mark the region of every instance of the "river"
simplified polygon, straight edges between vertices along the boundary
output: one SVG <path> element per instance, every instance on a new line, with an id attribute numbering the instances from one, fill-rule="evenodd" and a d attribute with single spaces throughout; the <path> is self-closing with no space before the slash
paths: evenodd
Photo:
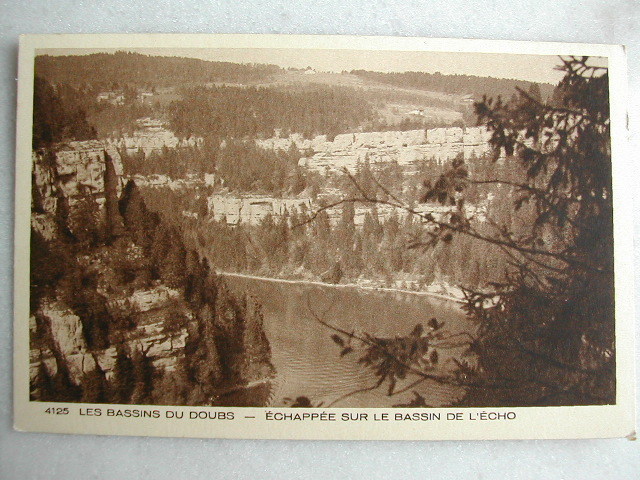
<path id="1" fill-rule="evenodd" d="M 386 407 L 406 403 L 415 397 L 413 391 L 423 396 L 428 405 L 444 407 L 464 395 L 462 388 L 439 384 L 430 380 L 423 381 L 401 393 L 388 397 L 386 381 L 380 388 L 351 395 L 349 393 L 371 387 L 377 382 L 371 370 L 357 363 L 359 355 L 355 353 L 340 357 L 340 348 L 331 338 L 332 331 L 314 319 L 314 314 L 325 321 L 348 331 L 364 332 L 381 337 L 391 337 L 408 334 L 418 322 L 425 326 L 430 318 L 436 317 L 450 333 L 473 332 L 473 327 L 458 303 L 426 296 L 402 292 L 364 290 L 352 287 L 283 282 L 234 276 L 225 276 L 228 286 L 236 293 L 248 293 L 262 304 L 265 330 L 271 346 L 273 364 L 276 370 L 275 378 L 269 383 L 267 406 L 283 406 L 301 395 L 309 398 L 313 404 L 327 406 L 335 401 L 335 407 Z M 452 368 L 451 356 L 461 355 L 460 349 L 439 350 L 439 368 L 433 373 L 442 373 Z M 420 378 L 410 374 L 405 381 L 397 383 L 396 391 L 403 390 Z"/>

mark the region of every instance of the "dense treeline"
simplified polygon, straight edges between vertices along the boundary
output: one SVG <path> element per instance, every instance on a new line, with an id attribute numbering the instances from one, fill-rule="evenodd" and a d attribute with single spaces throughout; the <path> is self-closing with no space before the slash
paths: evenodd
<path id="1" fill-rule="evenodd" d="M 480 288 L 488 278 L 500 279 L 506 262 L 498 255 L 499 249 L 468 238 L 456 238 L 448 245 L 427 253 L 409 247 L 425 228 L 411 216 L 393 215 L 383 220 L 378 217 L 375 206 L 371 206 L 361 228 L 354 225 L 354 203 L 343 203 L 338 224 L 332 225 L 326 212 L 320 213 L 313 221 L 306 223 L 312 212 L 297 211 L 280 218 L 267 217 L 257 226 L 243 225 L 231 227 L 222 222 L 183 219 L 176 215 L 174 221 L 189 224 L 184 230 L 188 244 L 199 251 L 210 260 L 210 264 L 223 271 L 254 274 L 262 276 L 321 281 L 332 283 L 351 283 L 360 280 L 369 280 L 378 285 L 413 290 L 421 290 L 433 283 L 445 283 Z M 155 197 L 153 208 L 162 208 L 167 201 L 157 190 L 144 193 Z"/>
<path id="2" fill-rule="evenodd" d="M 404 117 L 391 126 L 379 115 L 380 110 L 398 102 L 438 107 L 463 113 L 458 123 L 474 124 L 471 103 L 461 103 L 456 97 L 418 96 L 409 91 L 398 91 L 383 88 L 358 90 L 346 87 L 333 87 L 310 84 L 297 88 L 265 87 L 250 87 L 251 83 L 266 80 L 281 70 L 273 65 L 240 64 L 207 61 L 189 58 L 150 56 L 137 53 L 117 52 L 86 55 L 56 56 L 44 55 L 36 57 L 35 70 L 37 76 L 50 84 L 66 104 L 74 119 L 69 125 L 77 125 L 76 139 L 86 138 L 84 116 L 95 129 L 91 135 L 101 138 L 131 133 L 136 127 L 135 120 L 147 116 L 169 120 L 172 129 L 180 136 L 214 136 L 220 138 L 271 137 L 277 129 L 284 135 L 299 132 L 308 137 L 325 133 L 331 138 L 336 134 L 360 129 L 371 130 L 426 128 L 445 125 L 442 121 Z M 421 72 L 383 73 L 357 70 L 352 73 L 373 82 L 443 93 L 502 96 L 511 96 L 517 85 L 527 90 L 536 85 L 545 99 L 552 93 L 550 85 L 473 76 L 430 74 Z M 97 95 L 105 91 L 119 98 L 97 101 Z M 140 97 L 141 90 L 152 93 L 151 97 Z"/>
<path id="3" fill-rule="evenodd" d="M 130 133 L 136 129 L 136 119 L 162 113 L 158 109 L 135 101 L 135 92 L 126 94 L 127 101 L 122 105 L 114 105 L 105 102 L 97 103 L 96 98 L 97 93 L 94 89 L 77 87 L 64 83 L 53 84 L 41 75 L 36 75 L 34 80 L 33 149 L 46 147 L 54 143 L 70 140 L 84 140 L 109 137 L 117 137 L 125 133 Z"/>
<path id="4" fill-rule="evenodd" d="M 448 245 L 442 245 L 432 251 L 410 247 L 423 236 L 427 228 L 415 215 L 383 213 L 385 206 L 372 203 L 347 201 L 340 206 L 315 214 L 321 204 L 313 210 L 292 210 L 282 217 L 266 217 L 261 225 L 228 226 L 223 222 L 213 222 L 207 215 L 206 192 L 174 192 L 161 188 L 144 188 L 143 194 L 151 210 L 165 214 L 168 221 L 181 226 L 188 244 L 210 260 L 210 264 L 221 270 L 291 278 L 318 280 L 337 277 L 330 272 L 338 268 L 341 272 L 336 281 L 372 280 L 378 284 L 419 290 L 434 282 L 480 288 L 488 278 L 501 279 L 508 261 L 498 248 L 467 237 L 457 237 Z M 313 197 L 315 191 L 326 190 L 341 192 L 340 196 L 322 201 L 332 203 L 344 199 L 367 198 L 383 202 L 391 200 L 389 192 L 408 200 L 420 197 L 425 188 L 423 182 L 436 179 L 450 167 L 425 158 L 417 164 L 416 171 L 408 175 L 397 163 L 391 162 L 373 169 L 368 162 L 361 162 L 352 178 L 337 173 L 326 176 L 308 174 L 302 178 L 305 191 Z M 517 216 L 508 205 L 514 189 L 510 185 L 479 184 L 467 186 L 466 197 L 468 202 L 486 209 L 480 214 L 496 223 L 476 221 L 477 232 L 489 235 L 498 227 L 519 231 L 532 219 L 525 213 L 531 208 L 522 205 Z M 508 182 L 519 183 L 526 176 L 523 170 L 505 162 L 494 163 L 489 156 L 470 159 L 469 164 L 478 180 L 498 177 Z M 355 209 L 365 218 L 361 227 L 355 225 Z M 184 211 L 197 213 L 197 220 L 183 216 Z M 329 214 L 341 217 L 330 221 Z M 272 192 L 276 197 L 282 190 Z"/>
<path id="5" fill-rule="evenodd" d="M 236 298 L 195 253 L 186 249 L 178 231 L 164 223 L 158 215 L 148 211 L 134 183 L 130 181 L 119 204 L 123 227 L 116 236 L 109 235 L 97 209 L 76 212 L 73 223 L 67 218 L 57 218 L 62 233 L 53 240 L 45 240 L 36 230 L 32 231 L 31 294 L 32 311 L 36 319 L 36 329 L 31 338 L 31 348 L 40 352 L 40 367 L 31 384 L 32 399 L 46 401 L 74 401 L 107 403 L 209 405 L 235 401 L 224 396 L 226 392 L 246 383 L 267 377 L 272 373 L 269 345 L 263 331 L 260 307 L 248 298 Z M 65 338 L 63 342 L 83 342 L 94 361 L 87 364 L 82 360 L 82 378 L 74 378 L 68 353 L 53 339 L 62 334 L 51 310 L 51 303 L 67 308 L 80 319 L 82 339 Z M 169 370 L 156 366 L 137 328 L 150 323 L 160 323 L 170 345 L 182 337 L 185 343 L 183 351 L 176 351 L 175 369 Z M 180 294 L 165 305 L 150 312 L 138 312 L 128 300 L 133 292 L 166 287 L 177 290 Z M 104 371 L 98 359 L 108 347 L 115 347 L 116 357 L 110 374 Z M 55 368 L 48 368 L 43 360 L 46 355 L 52 356 Z"/>
<path id="6" fill-rule="evenodd" d="M 124 148 L 120 152 L 125 174 L 129 176 L 136 175 L 167 175 L 172 178 L 184 178 L 192 173 L 200 175 L 215 172 L 219 150 L 219 141 L 204 142 L 203 147 L 188 147 L 172 149 L 165 147 L 162 151 L 146 154 L 141 150 L 129 154 Z"/>
<path id="7" fill-rule="evenodd" d="M 195 230 L 195 242 L 217 268 L 222 270 L 286 278 L 320 280 L 331 283 L 351 283 L 360 280 L 370 280 L 379 285 L 410 290 L 421 290 L 433 283 L 464 284 L 475 288 L 482 287 L 486 278 L 500 278 L 504 264 L 495 254 L 498 250 L 467 238 L 456 239 L 449 248 L 440 248 L 428 254 L 408 247 L 424 227 L 416 222 L 411 216 L 401 217 L 393 215 L 385 220 L 378 219 L 374 206 L 366 213 L 363 226 L 357 229 L 353 222 L 353 203 L 344 203 L 339 224 L 332 226 L 326 214 L 320 214 L 311 224 L 299 226 L 309 217 L 297 212 L 278 220 L 267 216 L 260 226 L 244 226 L 232 228 L 217 222 L 198 225 Z M 210 248 L 214 240 L 217 248 Z"/>
<path id="8" fill-rule="evenodd" d="M 188 245 L 209 259 L 211 265 L 220 270 L 276 277 L 327 281 L 331 283 L 345 283 L 370 280 L 379 285 L 416 290 L 423 289 L 434 282 L 482 289 L 487 279 L 501 279 L 507 263 L 499 248 L 467 237 L 457 237 L 431 251 L 409 247 L 423 236 L 427 227 L 414 215 L 398 213 L 382 214 L 384 206 L 371 203 L 346 201 L 336 208 L 321 211 L 293 210 L 280 217 L 266 216 L 260 225 L 227 226 L 225 222 L 212 221 L 203 213 L 204 205 L 199 205 L 196 198 L 189 194 L 168 193 L 165 189 L 148 188 L 142 191 L 151 211 L 167 212 L 167 219 L 177 225 L 181 225 Z M 389 200 L 388 194 L 381 190 L 378 182 L 384 178 L 386 185 L 402 186 L 403 172 L 397 164 L 391 164 L 374 173 L 367 163 L 362 163 L 352 180 L 343 175 L 313 180 L 328 182 L 348 199 L 364 197 L 385 201 Z M 486 199 L 489 191 L 493 199 L 486 214 L 506 228 L 518 228 L 522 218 L 513 216 L 508 208 L 502 208 L 512 190 L 503 186 L 484 187 L 468 192 L 468 198 L 478 203 Z M 412 179 L 405 179 L 407 195 L 417 197 L 425 176 L 437 177 L 446 167 L 436 168 L 432 162 L 424 161 Z M 496 174 L 515 180 L 520 176 L 501 165 L 496 165 L 487 158 L 476 159 L 475 170 L 480 177 Z M 493 225 L 477 222 L 477 231 L 488 234 L 494 229 Z M 186 218 L 181 214 L 185 210 L 199 213 L 198 219 Z M 364 218 L 362 226 L 356 226 L 356 209 Z M 329 213 L 340 216 L 330 220 Z"/>
<path id="9" fill-rule="evenodd" d="M 204 89 L 200 88 L 185 89 L 182 93 L 182 99 L 173 103 L 169 108 L 172 129 L 180 136 L 195 134 L 216 136 L 226 138 L 261 137 L 271 137 L 278 128 L 284 137 L 291 133 L 301 133 L 308 137 L 326 133 L 331 138 L 337 134 L 357 128 L 364 122 L 374 118 L 373 106 L 350 89 L 334 87 L 321 87 L 288 91 L 272 88 L 236 87 L 222 86 Z"/>
<path id="10" fill-rule="evenodd" d="M 180 97 L 173 92 L 176 87 L 187 85 L 201 85 L 219 82 L 242 83 L 265 80 L 280 69 L 276 66 L 253 64 L 239 64 L 224 62 L 214 62 L 188 58 L 151 56 L 126 52 L 117 52 L 113 54 L 101 53 L 73 56 L 37 56 L 35 60 L 35 71 L 40 84 L 45 83 L 58 95 L 70 114 L 65 117 L 72 117 L 69 123 L 75 130 L 70 138 L 77 139 L 115 137 L 132 133 L 136 128 L 135 120 L 148 116 L 162 118 L 166 115 L 166 104 Z M 55 109 L 56 105 L 42 86 L 36 83 L 36 94 L 45 95 L 41 105 L 48 110 L 53 119 L 62 116 Z M 119 102 L 97 101 L 98 94 L 107 91 L 121 96 Z M 153 92 L 153 100 L 142 101 L 138 94 L 140 90 Z M 85 118 L 94 129 L 90 136 L 81 130 L 86 127 Z"/>
<path id="11" fill-rule="evenodd" d="M 202 146 L 173 149 L 166 149 L 146 155 L 142 151 L 131 154 L 122 151 L 123 164 L 126 175 L 167 175 L 173 179 L 185 177 L 192 174 L 200 175 L 214 173 L 218 176 L 218 185 L 223 186 L 233 191 L 261 193 L 270 193 L 278 196 L 298 194 L 307 187 L 307 175 L 298 164 L 300 153 L 294 146 L 288 151 L 262 149 L 256 146 L 254 142 L 231 140 L 225 141 L 221 146 L 219 140 L 212 138 L 205 140 Z"/>
<path id="12" fill-rule="evenodd" d="M 277 195 L 290 194 L 299 194 L 306 186 L 304 172 L 298 165 L 300 153 L 294 144 L 288 152 L 261 149 L 252 143 L 229 141 L 225 146 L 219 150 L 216 160 L 216 172 L 224 181 L 224 185 L 229 189 L 239 191 L 265 192 Z"/>
<path id="13" fill-rule="evenodd" d="M 146 105 L 135 102 L 126 102 L 122 105 L 113 105 L 105 102 L 95 103 L 95 95 L 85 95 L 77 100 L 82 102 L 84 110 L 87 112 L 87 118 L 90 123 L 95 126 L 96 133 L 98 138 L 119 138 L 126 135 L 130 135 L 135 131 L 139 129 L 138 120 L 145 117 L 158 117 L 162 118 L 162 110 L 156 106 Z"/>
<path id="14" fill-rule="evenodd" d="M 240 83 L 264 80 L 281 69 L 277 66 L 260 64 L 242 64 L 201 60 L 192 58 L 155 56 L 119 51 L 114 53 L 96 53 L 88 55 L 74 55 L 62 56 L 40 55 L 35 58 L 35 71 L 55 84 L 62 83 L 77 87 L 90 86 L 94 88 L 113 89 L 121 88 L 124 84 L 147 88 L 216 82 Z"/>
<path id="15" fill-rule="evenodd" d="M 440 92 L 448 94 L 471 95 L 479 99 L 484 95 L 495 98 L 499 96 L 510 98 L 517 87 L 527 90 L 535 83 L 524 81 L 468 75 L 445 75 L 440 73 L 412 72 L 393 72 L 385 73 L 360 70 L 355 70 L 351 73 L 370 80 L 400 87 L 411 88 Z M 538 84 L 543 94 L 543 98 L 547 98 L 552 94 L 554 87 L 549 84 Z"/>
<path id="16" fill-rule="evenodd" d="M 178 136 L 212 136 L 220 138 L 245 138 L 270 137 L 277 131 L 285 136 L 291 133 L 301 133 L 308 137 L 326 133 L 330 139 L 336 134 L 356 130 L 375 131 L 438 127 L 450 124 L 443 121 L 404 117 L 391 124 L 379 113 L 389 105 L 401 102 L 409 104 L 424 105 L 460 112 L 463 116 L 455 124 L 473 124 L 471 104 L 460 102 L 458 98 L 416 95 L 409 91 L 397 91 L 385 88 L 359 90 L 347 87 L 306 84 L 297 88 L 273 86 L 252 88 L 251 83 L 265 80 L 279 71 L 278 67 L 266 65 L 249 65 L 206 61 L 188 58 L 148 56 L 137 53 L 117 52 L 72 56 L 37 56 L 35 68 L 37 75 L 53 85 L 71 109 L 80 112 L 74 122 L 81 128 L 83 115 L 95 129 L 93 135 L 102 138 L 130 134 L 136 127 L 135 119 L 150 117 L 167 120 Z M 528 89 L 534 83 L 460 75 L 425 74 L 420 72 L 388 73 L 354 71 L 353 73 L 374 82 L 446 93 L 479 95 L 483 93 L 511 95 L 516 85 Z M 551 92 L 549 85 L 541 85 L 543 98 Z M 98 101 L 98 95 L 105 92 L 115 97 Z M 149 97 L 141 97 L 142 90 L 152 93 Z"/>
<path id="17" fill-rule="evenodd" d="M 34 149 L 43 148 L 55 143 L 67 140 L 80 140 L 95 139 L 97 134 L 95 129 L 91 126 L 87 120 L 85 111 L 71 99 L 77 98 L 78 92 L 68 86 L 60 86 L 55 88 L 45 79 L 36 74 L 34 82 L 33 126 L 32 145 Z"/>

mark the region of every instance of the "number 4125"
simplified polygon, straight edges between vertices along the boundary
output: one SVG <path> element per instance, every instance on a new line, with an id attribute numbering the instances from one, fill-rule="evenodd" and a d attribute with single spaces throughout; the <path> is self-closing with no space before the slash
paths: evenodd
<path id="1" fill-rule="evenodd" d="M 69 409 L 66 407 L 50 407 L 45 410 L 45 413 L 49 414 L 60 415 L 65 415 L 69 414 Z"/>

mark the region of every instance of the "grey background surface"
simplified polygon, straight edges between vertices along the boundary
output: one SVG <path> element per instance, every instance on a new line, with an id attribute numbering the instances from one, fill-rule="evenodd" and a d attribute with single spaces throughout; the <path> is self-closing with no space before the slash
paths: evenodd
<path id="1" fill-rule="evenodd" d="M 245 441 L 78 436 L 16 433 L 12 431 L 12 331 L 13 193 L 17 41 L 20 33 L 73 33 L 158 32 L 348 34 L 475 38 L 626 44 L 631 77 L 629 106 L 632 153 L 639 151 L 640 95 L 640 3 L 634 0 L 559 0 L 551 1 L 493 0 L 470 2 L 452 0 L 300 1 L 201 1 L 138 0 L 124 1 L 42 0 L 0 0 L 0 436 L 0 479 L 46 478 L 268 478 L 397 478 L 534 479 L 640 478 L 640 443 L 624 440 L 451 442 L 343 442 Z M 640 240 L 640 210 L 636 199 L 634 238 Z M 634 170 L 634 191 L 637 197 L 640 180 Z M 636 265 L 640 250 L 635 249 Z"/>

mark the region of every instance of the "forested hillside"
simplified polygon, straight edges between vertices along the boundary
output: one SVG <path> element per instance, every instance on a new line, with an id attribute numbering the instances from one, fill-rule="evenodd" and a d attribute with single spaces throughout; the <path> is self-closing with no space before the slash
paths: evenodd
<path id="1" fill-rule="evenodd" d="M 227 405 L 263 405 L 273 370 L 270 360 L 270 346 L 264 332 L 261 306 L 247 295 L 233 295 L 198 254 L 186 248 L 180 231 L 157 215 L 148 210 L 133 180 L 122 189 L 121 164 L 118 152 L 97 141 L 77 141 L 93 135 L 93 129 L 72 99 L 37 77 L 34 101 L 32 193 L 32 225 L 30 239 L 30 395 L 32 400 L 104 403 L 146 404 Z M 228 392 L 244 391 L 250 382 L 261 384 L 263 392 L 253 396 L 229 397 Z M 75 141 L 72 148 L 63 142 Z"/>
<path id="2" fill-rule="evenodd" d="M 154 56 L 128 52 L 62 56 L 42 55 L 35 57 L 35 71 L 37 76 L 66 98 L 72 108 L 84 111 L 98 138 L 132 133 L 137 118 L 152 117 L 167 121 L 179 137 L 192 135 L 241 138 L 270 137 L 277 130 L 285 134 L 300 133 L 308 137 L 326 133 L 330 138 L 339 133 L 358 131 L 402 130 L 475 123 L 470 101 L 482 99 L 482 95 L 510 97 L 517 87 L 538 90 L 542 99 L 548 98 L 554 89 L 551 85 L 479 76 L 430 74 L 422 72 L 387 73 L 358 70 L 350 72 L 310 75 L 294 70 L 285 70 L 273 65 L 215 62 L 189 58 Z"/>
<path id="3" fill-rule="evenodd" d="M 81 140 L 95 139 L 97 134 L 95 128 L 87 122 L 86 113 L 79 102 L 69 99 L 72 98 L 77 99 L 77 93 L 72 87 L 54 89 L 52 85 L 43 78 L 36 75 L 34 81 L 33 129 L 32 144 L 34 149 L 45 147 L 55 143 L 70 139 Z"/>
<path id="4" fill-rule="evenodd" d="M 35 71 L 55 84 L 64 83 L 75 87 L 116 88 L 125 84 L 149 88 L 215 82 L 244 83 L 263 80 L 280 70 L 278 66 L 258 64 L 242 64 L 208 61 L 190 58 L 142 55 L 144 54 L 118 51 L 114 53 L 98 53 L 87 55 L 54 56 L 48 55 L 37 56 L 35 62 Z"/>
<path id="5" fill-rule="evenodd" d="M 285 135 L 296 132 L 309 136 L 326 134 L 330 137 L 342 132 L 355 129 L 361 124 L 374 118 L 374 111 L 372 105 L 349 89 L 336 87 L 317 87 L 301 90 L 286 91 L 274 88 L 263 88 L 215 87 L 206 89 L 194 88 L 183 91 L 180 100 L 172 104 L 169 109 L 172 128 L 181 135 L 193 134 L 202 135 L 216 135 L 222 137 L 243 137 L 272 136 L 275 129 L 282 130 Z"/>
<path id="6" fill-rule="evenodd" d="M 534 83 L 525 81 L 468 75 L 446 75 L 439 73 L 413 72 L 393 72 L 387 73 L 359 70 L 355 70 L 350 73 L 365 79 L 404 88 L 411 88 L 453 94 L 471 95 L 478 100 L 484 95 L 495 98 L 501 96 L 508 99 L 513 95 L 517 87 L 528 91 Z M 538 84 L 543 98 L 547 98 L 552 94 L 554 86 L 549 84 Z"/>
<path id="7" fill-rule="evenodd" d="M 77 206 L 67 217 L 58 215 L 59 235 L 48 240 L 34 229 L 31 235 L 31 303 L 34 320 L 31 338 L 32 360 L 31 396 L 33 400 L 108 403 L 211 405 L 235 404 L 236 400 L 226 397 L 227 391 L 240 389 L 249 382 L 265 382 L 272 373 L 269 344 L 264 334 L 260 306 L 248 297 L 238 298 L 230 294 L 224 284 L 195 253 L 186 250 L 179 232 L 148 211 L 134 184 L 130 181 L 119 204 L 123 222 L 117 236 L 107 234 L 112 229 L 97 220 L 101 212 L 88 200 L 80 211 Z M 258 405 L 264 400 L 252 398 Z"/>

